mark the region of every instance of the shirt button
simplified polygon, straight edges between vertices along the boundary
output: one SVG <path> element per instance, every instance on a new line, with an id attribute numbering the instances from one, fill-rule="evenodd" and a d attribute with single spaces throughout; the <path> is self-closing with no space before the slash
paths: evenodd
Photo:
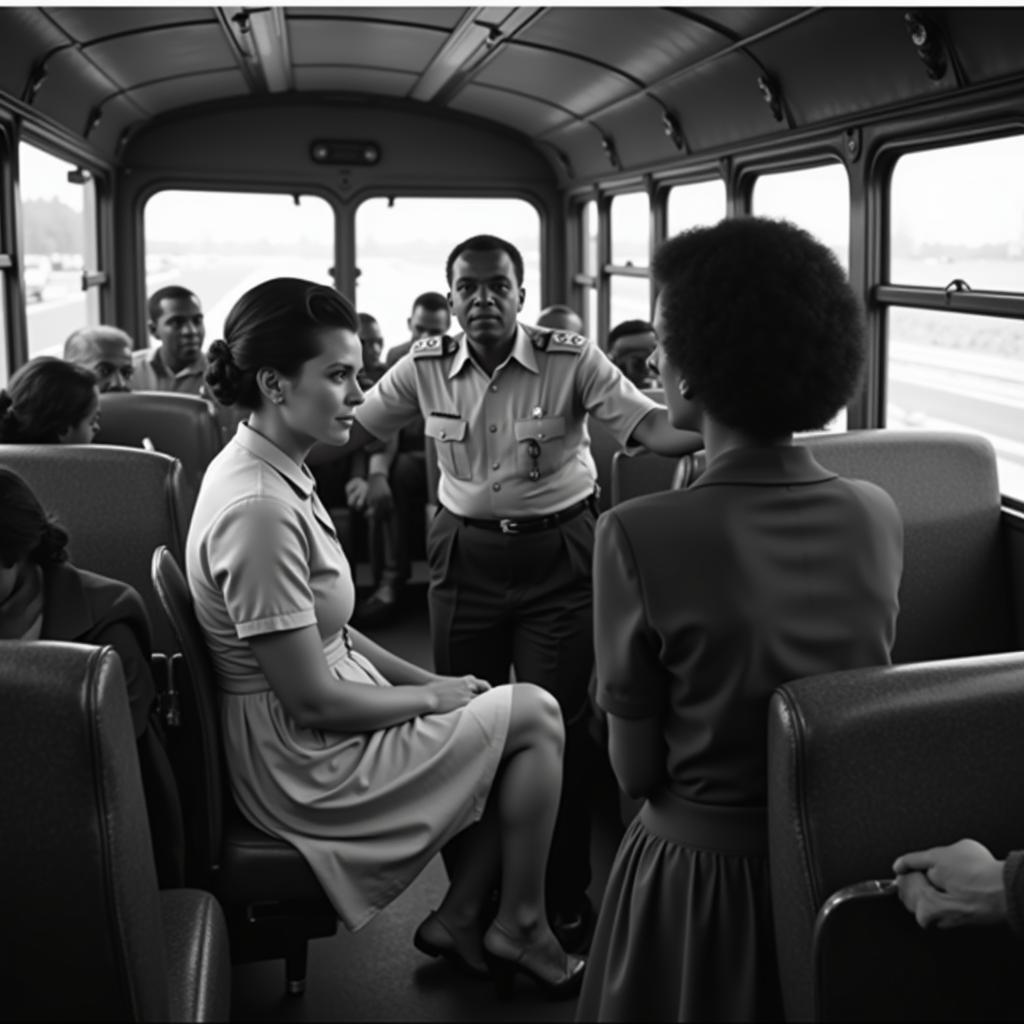
<path id="1" fill-rule="evenodd" d="M 489 432 L 494 433 L 497 431 L 497 427 L 495 424 L 491 424 L 488 428 Z"/>
<path id="2" fill-rule="evenodd" d="M 497 470 L 500 468 L 500 464 L 498 462 L 494 462 L 492 465 L 492 470 Z"/>
<path id="3" fill-rule="evenodd" d="M 492 490 L 496 492 L 501 490 L 501 484 L 499 483 L 495 483 L 493 484 L 492 485 Z"/>
<path id="4" fill-rule="evenodd" d="M 490 391 L 493 393 L 497 393 L 498 389 L 498 387 L 495 383 L 490 386 Z"/>
<path id="5" fill-rule="evenodd" d="M 443 439 L 446 438 L 446 431 L 442 430 L 439 433 L 439 437 Z"/>

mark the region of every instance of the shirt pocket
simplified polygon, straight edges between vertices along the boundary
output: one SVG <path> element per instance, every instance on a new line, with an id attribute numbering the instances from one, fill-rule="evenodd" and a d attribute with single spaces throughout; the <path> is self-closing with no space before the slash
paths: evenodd
<path id="1" fill-rule="evenodd" d="M 536 469 L 539 476 L 545 476 L 558 470 L 565 463 L 566 437 L 566 420 L 561 416 L 516 420 L 513 425 L 516 447 L 517 466 L 522 476 L 529 479 L 531 471 Z"/>
<path id="2" fill-rule="evenodd" d="M 455 479 L 468 480 L 472 479 L 470 458 L 467 445 L 468 424 L 462 418 L 441 416 L 431 414 L 426 417 L 424 424 L 424 434 L 433 439 L 438 453 L 438 460 L 443 471 Z"/>

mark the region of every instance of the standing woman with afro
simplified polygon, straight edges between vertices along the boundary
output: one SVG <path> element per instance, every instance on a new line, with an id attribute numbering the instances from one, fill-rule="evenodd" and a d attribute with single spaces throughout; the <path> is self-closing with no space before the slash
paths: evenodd
<path id="1" fill-rule="evenodd" d="M 873 483 L 839 478 L 793 440 L 795 432 L 823 427 L 848 402 L 857 385 L 864 355 L 862 316 L 842 269 L 831 252 L 804 231 L 786 222 L 741 217 L 675 236 L 657 251 L 653 268 L 659 295 L 653 322 L 659 341 L 656 357 L 672 425 L 699 431 L 705 439 L 708 469 L 689 489 L 645 496 L 617 505 L 598 521 L 594 564 L 597 703 L 608 714 L 610 759 L 623 791 L 645 801 L 620 843 L 605 893 L 578 1009 L 578 1020 L 748 1020 L 781 1018 L 766 852 L 766 730 L 770 694 L 788 679 L 890 661 L 902 564 L 902 526 L 892 499 Z"/>
<path id="2" fill-rule="evenodd" d="M 346 926 L 359 930 L 403 890 L 454 835 L 472 826 L 471 848 L 437 910 L 420 923 L 413 941 L 427 955 L 443 956 L 470 973 L 525 974 L 552 997 L 576 994 L 584 961 L 565 954 L 551 930 L 544 909 L 544 876 L 560 790 L 564 730 L 557 702 L 529 682 L 494 688 L 476 676 L 441 676 L 393 655 L 348 625 L 356 597 L 351 571 L 304 460 L 315 443 L 345 445 L 363 394 L 357 379 L 363 364 L 357 317 L 349 301 L 332 289 L 298 279 L 278 278 L 258 285 L 240 298 L 225 321 L 224 338 L 211 345 L 206 380 L 217 400 L 250 411 L 204 476 L 187 539 L 187 574 L 192 598 L 218 673 L 229 779 L 239 806 L 252 823 L 294 845 L 307 860 Z M 496 884 L 501 898 L 493 921 L 485 912 Z"/>

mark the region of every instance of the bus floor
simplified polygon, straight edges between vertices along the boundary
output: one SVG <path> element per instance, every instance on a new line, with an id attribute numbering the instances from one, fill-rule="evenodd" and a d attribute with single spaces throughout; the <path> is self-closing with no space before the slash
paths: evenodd
<path id="1" fill-rule="evenodd" d="M 577 1001 L 551 1002 L 529 980 L 518 978 L 512 998 L 499 1000 L 489 979 L 473 979 L 454 970 L 447 962 L 426 957 L 414 948 L 411 937 L 420 921 L 438 905 L 448 884 L 441 857 L 435 857 L 406 891 L 359 933 L 351 933 L 341 924 L 334 936 L 310 941 L 306 993 L 289 997 L 284 990 L 284 964 L 279 960 L 235 965 L 232 974 L 232 1020 L 341 1021 L 572 1021 Z M 399 619 L 367 632 L 385 647 L 419 664 L 430 664 L 430 650 L 424 574 L 417 567 Z M 602 762 L 608 773 L 595 785 L 593 809 L 592 869 L 591 898 L 597 908 L 622 830 L 620 806 L 611 770 Z"/>

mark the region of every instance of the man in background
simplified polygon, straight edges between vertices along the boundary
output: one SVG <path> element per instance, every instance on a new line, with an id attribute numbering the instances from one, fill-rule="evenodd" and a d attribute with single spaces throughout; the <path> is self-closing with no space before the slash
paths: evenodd
<path id="1" fill-rule="evenodd" d="M 132 358 L 133 341 L 131 337 L 121 329 L 110 325 L 99 325 L 94 327 L 83 327 L 73 332 L 65 341 L 63 358 L 67 361 L 84 367 L 96 374 L 98 391 L 102 392 L 127 392 L 131 390 L 134 368 Z"/>

